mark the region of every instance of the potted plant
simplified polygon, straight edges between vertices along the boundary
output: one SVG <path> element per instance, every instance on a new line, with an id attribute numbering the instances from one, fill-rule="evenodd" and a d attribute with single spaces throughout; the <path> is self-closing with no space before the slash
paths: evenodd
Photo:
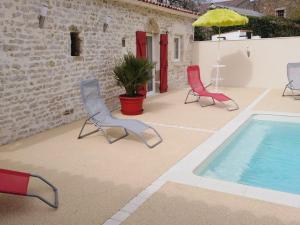
<path id="1" fill-rule="evenodd" d="M 128 53 L 130 54 L 125 55 L 121 61 L 117 63 L 113 71 L 114 77 L 118 84 L 120 86 L 125 88 L 126 93 L 119 96 L 121 104 L 121 112 L 126 115 L 140 115 L 143 111 L 143 104 L 144 96 L 138 94 L 138 87 L 147 83 L 148 80 L 153 79 L 150 71 L 154 68 L 154 64 L 147 60 L 148 59 L 143 59 L 135 57 L 132 53 Z"/>

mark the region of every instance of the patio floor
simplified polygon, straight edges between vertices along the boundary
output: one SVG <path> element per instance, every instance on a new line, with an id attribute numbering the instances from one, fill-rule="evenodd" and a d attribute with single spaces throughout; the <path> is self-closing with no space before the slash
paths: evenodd
<path id="1" fill-rule="evenodd" d="M 292 97 L 287 96 L 285 97 L 280 97 L 282 94 L 282 90 L 271 90 L 267 96 L 259 102 L 254 109 L 254 110 L 271 111 L 280 112 L 284 112 L 299 113 L 300 111 L 300 100 L 296 100 Z"/>
<path id="2" fill-rule="evenodd" d="M 149 98 L 145 101 L 145 113 L 135 118 L 152 123 L 164 139 L 163 143 L 151 150 L 146 147 L 138 140 L 131 136 L 109 146 L 100 133 L 80 140 L 76 140 L 82 121 L 80 121 L 47 131 L 5 146 L 0 146 L 0 164 L 2 168 L 33 172 L 45 176 L 59 188 L 60 200 L 60 206 L 58 210 L 52 210 L 38 200 L 0 194 L 0 224 L 13 225 L 27 225 L 37 224 L 42 225 L 55 224 L 74 225 L 78 224 L 91 225 L 104 223 L 130 200 L 153 182 L 173 165 L 209 137 L 215 131 L 231 120 L 263 93 L 263 89 L 253 89 L 227 88 L 223 91 L 239 103 L 241 110 L 233 112 L 228 112 L 219 105 L 206 108 L 201 108 L 197 103 L 185 105 L 183 103 L 187 90 L 173 90 L 168 93 Z M 274 107 L 273 100 L 275 98 L 283 102 L 279 108 L 294 112 L 297 103 L 293 100 L 278 97 L 276 93 L 272 91 L 265 97 L 257 107 L 262 110 L 268 110 L 270 106 Z M 151 221 L 152 213 L 150 208 L 141 207 L 125 224 L 140 225 L 145 223 L 135 223 L 135 219 L 143 217 L 143 221 Z M 39 190 L 42 194 L 49 193 L 45 187 L 33 182 L 31 186 L 33 190 Z M 165 187 L 160 191 L 176 189 L 176 184 Z M 184 187 L 179 195 L 184 195 L 189 192 L 189 187 Z M 167 224 L 157 221 L 153 221 L 152 225 Z M 112 134 L 118 134 L 117 130 L 111 130 Z M 196 216 L 192 209 L 190 217 Z M 174 205 L 181 204 L 181 201 L 175 201 Z M 211 209 L 219 213 L 218 207 Z M 211 217 L 207 217 L 207 224 L 214 224 L 208 221 Z M 225 198 L 223 207 L 227 207 Z M 188 219 L 185 224 L 191 224 Z M 121 116 L 117 111 L 116 115 Z M 204 191 L 199 189 L 199 193 Z M 163 202 L 161 207 L 165 207 Z"/>
<path id="3" fill-rule="evenodd" d="M 194 187 L 173 183 L 167 183 L 146 202 L 130 217 L 121 225 L 184 225 L 186 224 L 209 225 L 293 225 L 300 224 L 300 209 L 286 207 L 265 202 L 222 193 Z"/>
<path id="4" fill-rule="evenodd" d="M 265 90 L 261 89 L 229 88 L 222 88 L 222 91 L 233 99 L 237 101 L 241 109 L 236 111 L 228 112 L 226 110 L 222 104 L 218 104 L 212 107 L 205 107 L 201 108 L 198 103 L 183 104 L 189 89 L 176 90 L 150 98 L 144 108 L 145 112 L 135 118 L 148 122 L 152 122 L 167 125 L 172 125 L 205 129 L 214 131 L 225 125 L 228 121 L 232 119 L 238 114 Z M 193 101 L 193 95 L 189 98 Z M 121 116 L 121 114 L 117 112 L 117 116 Z M 203 104 L 207 103 L 204 98 Z"/>

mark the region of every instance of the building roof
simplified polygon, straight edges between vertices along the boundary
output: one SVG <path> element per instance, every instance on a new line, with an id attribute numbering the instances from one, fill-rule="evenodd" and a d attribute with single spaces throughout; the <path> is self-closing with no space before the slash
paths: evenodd
<path id="1" fill-rule="evenodd" d="M 221 4 L 217 4 L 217 6 L 224 7 L 235 11 L 240 14 L 247 16 L 257 17 L 261 17 L 265 15 L 257 11 L 247 9 L 231 6 L 229 6 Z"/>
<path id="2" fill-rule="evenodd" d="M 117 0 L 117 1 L 132 5 L 139 6 L 146 8 L 152 9 L 165 12 L 171 14 L 177 15 L 189 18 L 195 20 L 198 18 L 199 12 L 188 10 L 174 6 L 165 3 L 161 3 L 157 0 Z"/>
<path id="3" fill-rule="evenodd" d="M 216 4 L 220 4 L 228 6 L 238 7 L 242 4 L 249 1 L 250 0 L 228 0 L 226 1 L 219 2 Z"/>
<path id="4" fill-rule="evenodd" d="M 261 13 L 256 11 L 239 7 L 237 6 L 239 5 L 245 1 L 246 0 L 231 0 L 233 1 L 228 1 L 212 3 L 208 3 L 200 4 L 198 8 L 198 11 L 202 14 L 206 12 L 208 10 L 213 7 L 220 8 L 227 8 L 233 10 L 242 15 L 249 16 L 257 17 L 261 17 L 265 15 Z"/>
<path id="5" fill-rule="evenodd" d="M 165 8 L 173 10 L 182 12 L 195 15 L 198 15 L 198 12 L 193 11 L 185 9 L 179 7 L 173 6 L 169 4 L 163 3 L 161 3 L 156 0 L 136 0 L 138 1 L 154 5 Z"/>
<path id="6" fill-rule="evenodd" d="M 210 9 L 211 3 L 199 3 L 197 9 L 197 10 L 200 14 L 204 14 L 206 11 Z"/>

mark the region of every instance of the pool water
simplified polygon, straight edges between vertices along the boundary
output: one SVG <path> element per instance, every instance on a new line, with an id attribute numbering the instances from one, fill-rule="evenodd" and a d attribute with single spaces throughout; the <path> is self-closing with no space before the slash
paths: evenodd
<path id="1" fill-rule="evenodd" d="M 300 119 L 296 117 L 276 116 L 256 115 L 252 117 L 243 125 L 221 146 L 203 163 L 193 172 L 197 175 L 242 184 L 296 194 L 300 194 Z"/>

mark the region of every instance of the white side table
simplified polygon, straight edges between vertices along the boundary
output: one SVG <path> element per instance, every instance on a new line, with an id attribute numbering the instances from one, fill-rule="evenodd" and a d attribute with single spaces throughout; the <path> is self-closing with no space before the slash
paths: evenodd
<path id="1" fill-rule="evenodd" d="M 213 80 L 215 84 L 215 90 L 213 91 L 218 92 L 218 87 L 219 81 L 223 80 L 224 79 L 220 77 L 220 70 L 221 68 L 225 68 L 227 66 L 225 65 L 217 64 L 212 66 L 214 67 L 212 68 L 216 68 L 217 73 L 215 78 Z"/>

